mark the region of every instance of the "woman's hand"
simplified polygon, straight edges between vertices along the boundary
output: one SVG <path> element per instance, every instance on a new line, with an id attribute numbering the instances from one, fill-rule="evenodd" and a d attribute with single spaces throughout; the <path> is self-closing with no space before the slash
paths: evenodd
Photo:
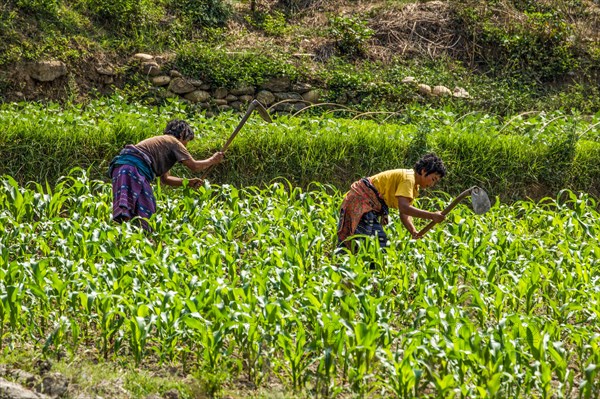
<path id="1" fill-rule="evenodd" d="M 443 221 L 444 220 L 446 216 L 440 211 L 436 212 L 432 212 L 431 215 L 431 220 L 435 222 L 435 223 L 439 223 Z"/>
<path id="2" fill-rule="evenodd" d="M 188 186 L 192 188 L 197 189 L 204 184 L 204 180 L 199 178 L 193 178 L 188 180 Z"/>
<path id="3" fill-rule="evenodd" d="M 210 164 L 216 164 L 220 163 L 223 159 L 224 157 L 224 153 L 220 151 L 218 151 L 211 156 L 209 160 L 210 162 Z"/>

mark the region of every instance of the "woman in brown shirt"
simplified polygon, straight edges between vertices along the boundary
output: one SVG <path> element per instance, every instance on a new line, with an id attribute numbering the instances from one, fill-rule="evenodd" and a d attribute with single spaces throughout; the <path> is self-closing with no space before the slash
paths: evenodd
<path id="1" fill-rule="evenodd" d="M 178 161 L 194 172 L 198 172 L 222 161 L 224 155 L 221 151 L 214 153 L 210 158 L 203 160 L 195 160 L 186 148 L 187 144 L 194 139 L 194 133 L 189 124 L 182 120 L 175 119 L 168 122 L 163 135 L 149 138 L 142 141 L 135 145 L 126 145 L 122 151 L 111 161 L 109 168 L 109 175 L 112 179 L 113 197 L 113 220 L 120 222 L 127 221 L 135 217 L 140 217 L 143 228 L 149 230 L 147 220 L 156 210 L 156 203 L 150 183 L 159 175 L 162 184 L 173 186 L 182 186 L 184 179 L 170 175 L 170 170 Z M 189 180 L 189 187 L 197 188 L 203 183 L 202 179 L 193 178 Z"/>

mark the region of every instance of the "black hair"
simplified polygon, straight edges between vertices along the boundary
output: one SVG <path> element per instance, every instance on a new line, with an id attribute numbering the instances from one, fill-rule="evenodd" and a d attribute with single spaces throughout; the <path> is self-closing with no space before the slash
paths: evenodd
<path id="1" fill-rule="evenodd" d="M 165 127 L 164 134 L 171 135 L 180 140 L 194 140 L 194 133 L 190 125 L 185 121 L 177 119 L 172 119 L 174 120 L 169 121 Z"/>
<path id="2" fill-rule="evenodd" d="M 446 174 L 446 169 L 441 159 L 433 153 L 430 153 L 423 156 L 420 160 L 415 163 L 414 169 L 419 175 L 423 169 L 426 173 L 425 176 L 427 176 L 434 173 L 438 173 L 442 179 Z"/>

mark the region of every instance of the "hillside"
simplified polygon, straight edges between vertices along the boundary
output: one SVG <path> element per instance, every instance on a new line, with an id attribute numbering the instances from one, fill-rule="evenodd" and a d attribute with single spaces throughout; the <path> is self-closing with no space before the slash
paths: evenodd
<path id="1" fill-rule="evenodd" d="M 592 114 L 599 110 L 600 5 L 595 1 L 461 0 L 411 2 L 407 1 L 263 0 L 241 1 L 209 0 L 162 1 L 154 0 L 11 0 L 0 5 L 0 97 L 5 101 L 51 101 L 84 103 L 91 98 L 114 93 L 153 103 L 164 101 L 164 95 L 158 95 L 132 57 L 135 53 L 150 53 L 163 60 L 162 69 L 178 71 L 188 78 L 202 80 L 209 90 L 252 82 L 258 86 L 270 78 L 287 75 L 293 82 L 310 85 L 322 91 L 319 101 L 343 104 L 359 110 L 397 110 L 414 103 L 427 103 L 467 112 L 479 110 L 505 115 L 536 109 L 561 109 L 572 112 Z M 416 88 L 415 83 L 465 90 L 466 96 L 438 99 Z M 36 72 L 40 61 L 60 63 L 56 79 L 45 81 Z"/>

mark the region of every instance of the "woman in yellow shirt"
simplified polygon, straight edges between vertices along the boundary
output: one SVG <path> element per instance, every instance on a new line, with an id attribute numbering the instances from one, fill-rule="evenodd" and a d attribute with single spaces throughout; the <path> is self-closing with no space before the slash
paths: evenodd
<path id="1" fill-rule="evenodd" d="M 381 247 L 386 248 L 388 239 L 382 227 L 388 223 L 388 208 L 395 208 L 399 210 L 401 222 L 415 239 L 420 238 L 412 222 L 412 217 L 434 220 L 437 224 L 446 218 L 441 212 L 430 212 L 416 208 L 412 204 L 419 194 L 419 189 L 432 187 L 446 175 L 446 169 L 441 159 L 434 154 L 426 154 L 415 164 L 413 169 L 400 169 L 388 170 L 367 178 L 363 178 L 353 183 L 350 190 L 346 195 L 341 206 L 340 217 L 338 225 L 338 245 L 352 249 L 352 236 L 357 234 L 364 235 L 377 236 Z"/>

